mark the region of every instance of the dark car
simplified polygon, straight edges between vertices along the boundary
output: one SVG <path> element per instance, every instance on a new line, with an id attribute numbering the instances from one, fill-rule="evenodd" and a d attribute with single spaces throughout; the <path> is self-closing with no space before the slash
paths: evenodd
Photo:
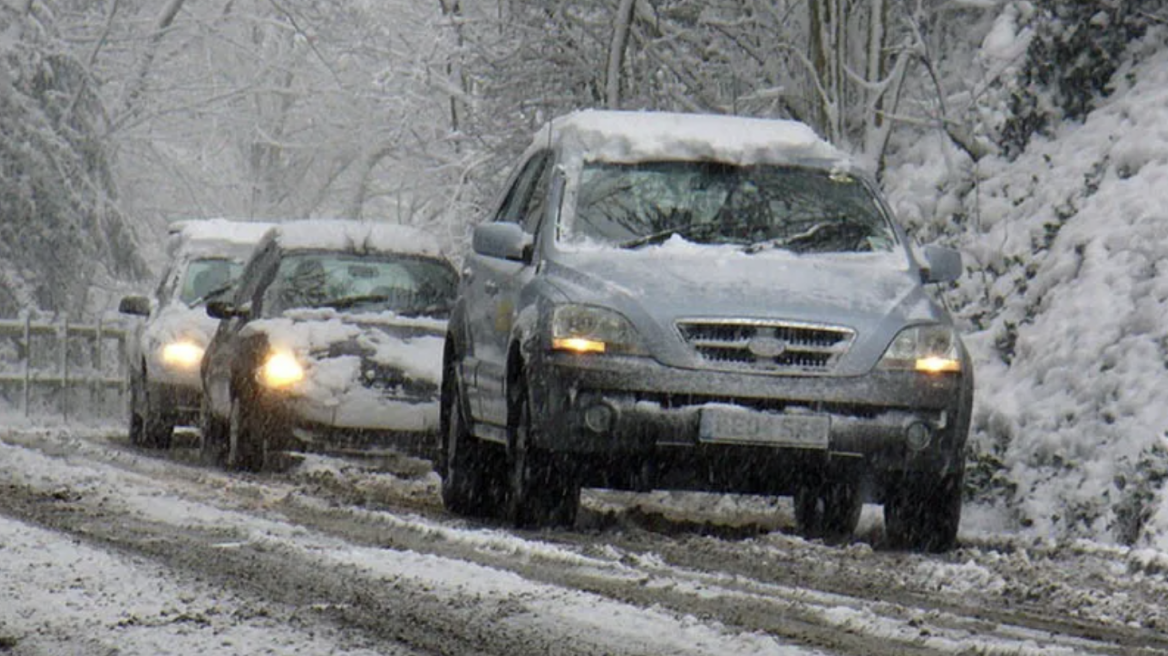
<path id="1" fill-rule="evenodd" d="M 445 345 L 442 411 L 444 442 L 440 466 L 445 504 L 453 511 L 475 515 L 501 513 L 519 525 L 571 524 L 583 485 L 630 490 L 681 489 L 794 496 L 797 527 L 808 536 L 846 536 L 854 530 L 864 501 L 883 503 L 887 533 L 895 542 L 927 549 L 948 549 L 956 541 L 973 385 L 971 362 L 951 319 L 924 284 L 955 280 L 962 270 L 958 252 L 933 246 L 919 251 L 895 222 L 876 187 L 849 159 L 800 122 L 661 113 L 583 111 L 552 122 L 538 133 L 507 183 L 492 219 L 476 228 Z"/>
<path id="2" fill-rule="evenodd" d="M 271 229 L 258 244 L 231 299 L 209 303 L 207 313 L 221 320 L 204 359 L 201 378 L 206 402 L 202 420 L 202 448 L 205 458 L 239 469 L 259 470 L 272 453 L 300 449 L 328 451 L 368 450 L 382 447 L 416 449 L 433 444 L 437 427 L 441 353 L 448 314 L 457 287 L 457 273 L 432 237 L 417 229 L 399 225 L 339 220 L 307 220 L 285 222 Z"/>
<path id="3" fill-rule="evenodd" d="M 170 445 L 175 425 L 193 425 L 197 424 L 201 403 L 201 386 L 198 373 L 204 351 L 218 323 L 206 316 L 204 305 L 213 295 L 224 293 L 238 276 L 254 245 L 272 224 L 221 219 L 175 221 L 169 227 L 167 253 L 169 260 L 152 297 L 133 295 L 124 297 L 119 304 L 120 313 L 144 317 L 134 327 L 126 348 L 130 395 L 129 410 L 129 438 L 132 444 L 166 448 Z"/>

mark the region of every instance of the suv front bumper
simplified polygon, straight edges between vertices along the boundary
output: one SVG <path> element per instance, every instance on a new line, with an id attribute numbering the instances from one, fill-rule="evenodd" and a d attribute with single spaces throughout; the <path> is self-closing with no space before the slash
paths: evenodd
<path id="1" fill-rule="evenodd" d="M 665 366 L 650 358 L 579 356 L 550 353 L 528 371 L 541 445 L 555 452 L 614 457 L 608 461 L 682 460 L 705 467 L 715 461 L 839 462 L 883 476 L 918 471 L 946 474 L 961 471 L 972 402 L 972 381 L 968 375 L 927 375 L 914 372 L 876 371 L 860 376 L 795 376 L 684 369 Z M 723 412 L 728 409 L 744 411 L 746 419 L 765 414 L 763 425 L 794 426 L 792 434 L 775 442 L 773 434 L 723 440 L 703 428 L 703 413 Z M 808 441 L 798 434 L 803 425 L 825 434 Z"/>

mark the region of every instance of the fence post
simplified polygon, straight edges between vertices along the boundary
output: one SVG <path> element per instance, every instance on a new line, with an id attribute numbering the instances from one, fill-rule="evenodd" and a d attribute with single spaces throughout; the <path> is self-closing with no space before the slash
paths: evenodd
<path id="1" fill-rule="evenodd" d="M 31 329 L 31 313 L 26 311 L 24 315 L 23 338 L 23 342 L 25 353 L 24 362 L 22 398 L 22 404 L 25 418 L 29 417 L 30 411 L 31 369 L 32 352 Z"/>
<path id="2" fill-rule="evenodd" d="M 68 366 L 68 345 L 69 327 L 67 315 L 62 319 L 61 337 L 58 345 L 60 349 L 60 374 L 61 410 L 63 421 L 68 424 L 69 417 L 68 396 L 69 389 Z"/>

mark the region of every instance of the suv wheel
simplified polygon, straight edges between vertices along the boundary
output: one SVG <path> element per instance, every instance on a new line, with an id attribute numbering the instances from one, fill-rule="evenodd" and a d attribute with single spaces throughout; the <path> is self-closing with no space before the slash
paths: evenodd
<path id="1" fill-rule="evenodd" d="M 796 525 L 799 534 L 809 538 L 841 539 L 851 536 L 858 524 L 862 508 L 862 499 L 857 486 L 854 482 L 815 480 L 801 483 L 794 494 L 794 506 Z"/>
<path id="2" fill-rule="evenodd" d="M 463 413 L 462 400 L 459 396 L 457 384 L 448 373 L 444 380 L 442 409 L 445 415 L 443 424 L 446 428 L 439 463 L 442 499 L 446 509 L 455 514 L 476 517 L 485 517 L 490 515 L 495 505 L 497 486 L 494 450 L 475 439 L 468 431 Z"/>
<path id="3" fill-rule="evenodd" d="M 930 552 L 945 552 L 955 547 L 961 512 L 963 474 L 958 473 L 936 479 L 927 475 L 907 476 L 900 481 L 900 487 L 889 492 L 884 504 L 884 521 L 886 537 L 891 546 Z"/>
<path id="4" fill-rule="evenodd" d="M 506 518 L 517 527 L 571 526 L 575 521 L 580 499 L 580 483 L 570 461 L 563 457 L 538 449 L 534 444 L 534 425 L 530 397 L 525 379 L 521 376 L 509 389 L 510 416 L 514 418 L 510 423 L 510 447 L 507 459 L 509 484 L 506 507 Z"/>
<path id="5" fill-rule="evenodd" d="M 212 465 L 220 465 L 224 463 L 227 453 L 229 441 L 229 424 L 214 416 L 209 406 L 208 400 L 204 395 L 200 407 L 200 455 L 203 462 Z"/>

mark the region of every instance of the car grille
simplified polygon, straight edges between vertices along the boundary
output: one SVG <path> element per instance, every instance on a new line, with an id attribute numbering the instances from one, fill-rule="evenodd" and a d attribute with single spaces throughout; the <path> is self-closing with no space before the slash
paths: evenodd
<path id="1" fill-rule="evenodd" d="M 749 320 L 681 320 L 677 324 L 680 334 L 702 359 L 720 369 L 810 375 L 831 373 L 842 356 L 848 351 L 855 337 L 855 331 L 845 327 L 789 322 L 773 322 Z"/>

